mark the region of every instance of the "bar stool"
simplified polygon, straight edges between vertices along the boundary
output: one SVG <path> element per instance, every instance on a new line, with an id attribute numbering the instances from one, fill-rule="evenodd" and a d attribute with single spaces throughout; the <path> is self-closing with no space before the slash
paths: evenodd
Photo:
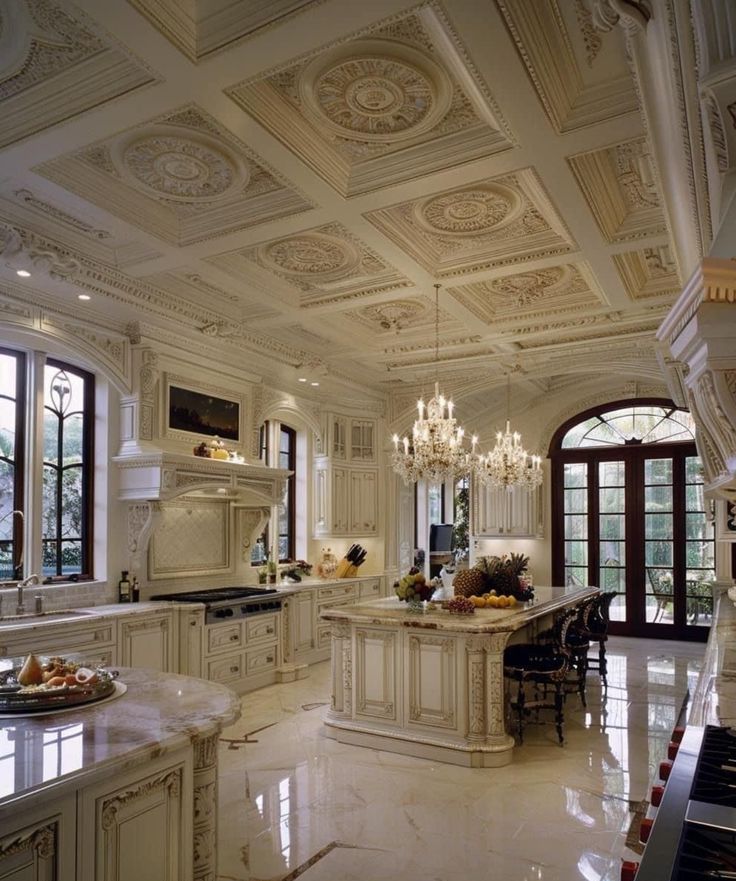
<path id="1" fill-rule="evenodd" d="M 519 742 L 523 743 L 524 714 L 529 714 L 531 710 L 554 709 L 556 729 L 560 744 L 563 745 L 564 705 L 564 683 L 572 663 L 571 651 L 567 644 L 568 630 L 579 613 L 574 609 L 560 614 L 555 621 L 550 642 L 512 645 L 506 648 L 504 655 L 504 675 L 518 684 L 516 697 L 509 704 L 517 712 Z M 535 685 L 535 697 L 528 701 L 525 691 L 527 681 Z M 551 704 L 547 696 L 547 687 L 554 686 L 554 699 Z M 544 686 L 544 692 L 540 695 L 540 686 Z"/>
<path id="2" fill-rule="evenodd" d="M 617 593 L 612 591 L 599 594 L 593 598 L 594 602 L 583 620 L 583 625 L 590 643 L 598 642 L 598 657 L 587 658 L 587 668 L 598 672 L 601 680 L 607 689 L 607 671 L 606 648 L 610 617 L 610 606 Z"/>

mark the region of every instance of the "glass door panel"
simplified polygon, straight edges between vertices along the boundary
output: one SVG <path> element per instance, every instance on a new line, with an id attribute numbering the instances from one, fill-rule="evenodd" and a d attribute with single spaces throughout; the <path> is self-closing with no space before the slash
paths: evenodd
<path id="1" fill-rule="evenodd" d="M 703 476 L 699 458 L 692 456 L 685 459 L 685 602 L 686 624 L 704 627 L 710 626 L 712 620 L 713 602 L 710 584 L 715 578 L 715 559 L 714 525 L 712 520 L 708 521 L 703 491 Z"/>
<path id="2" fill-rule="evenodd" d="M 588 480 L 586 463 L 571 463 L 564 466 L 564 476 L 563 493 L 565 585 L 583 586 L 588 584 Z"/>
<path id="3" fill-rule="evenodd" d="M 674 624 L 674 527 L 673 458 L 650 458 L 644 460 L 644 558 L 645 580 L 645 619 L 647 623 Z"/>
<path id="4" fill-rule="evenodd" d="M 625 521 L 626 508 L 625 504 L 626 464 L 622 461 L 606 461 L 598 463 L 598 549 L 599 571 L 598 583 L 603 590 L 616 592 L 618 596 L 613 601 L 610 608 L 610 619 L 617 621 L 625 621 L 627 616 L 626 591 L 626 544 Z"/>

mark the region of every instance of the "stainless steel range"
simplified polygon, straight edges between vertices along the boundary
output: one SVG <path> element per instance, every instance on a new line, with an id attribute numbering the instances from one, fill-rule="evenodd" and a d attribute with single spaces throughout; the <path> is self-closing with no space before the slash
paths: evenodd
<path id="1" fill-rule="evenodd" d="M 205 623 L 209 624 L 281 610 L 281 598 L 273 595 L 278 593 L 277 589 L 239 586 L 156 595 L 150 598 L 154 601 L 164 601 L 202 603 L 206 606 Z"/>
<path id="2" fill-rule="evenodd" d="M 688 727 L 680 744 L 648 842 L 635 881 L 703 881 L 717 879 L 736 879 L 736 733 L 733 729 L 708 726 L 704 728 Z"/>

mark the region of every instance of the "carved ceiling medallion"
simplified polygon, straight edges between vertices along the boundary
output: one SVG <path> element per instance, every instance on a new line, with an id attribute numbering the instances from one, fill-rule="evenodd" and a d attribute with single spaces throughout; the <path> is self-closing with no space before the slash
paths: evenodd
<path id="1" fill-rule="evenodd" d="M 573 277 L 569 267 L 553 267 L 545 269 L 515 275 L 492 281 L 491 286 L 494 291 L 507 297 L 517 305 L 521 307 L 531 304 L 547 295 L 552 295 L 571 283 Z"/>
<path id="2" fill-rule="evenodd" d="M 336 135 L 351 140 L 390 143 L 415 137 L 434 127 L 451 108 L 453 89 L 449 78 L 435 62 L 419 51 L 387 40 L 356 41 L 320 56 L 305 69 L 299 80 L 299 93 L 305 109 L 319 127 L 327 125 Z"/>
<path id="3" fill-rule="evenodd" d="M 523 206 L 518 194 L 508 187 L 494 186 L 451 192 L 417 203 L 414 210 L 415 217 L 422 227 L 433 233 L 462 236 L 486 233 L 503 227 L 512 222 L 520 215 Z"/>
<path id="4" fill-rule="evenodd" d="M 358 311 L 358 316 L 378 325 L 383 330 L 397 332 L 422 315 L 427 311 L 421 303 L 403 300 L 386 303 L 370 305 Z"/>
<path id="5" fill-rule="evenodd" d="M 306 233 L 270 243 L 260 250 L 260 255 L 265 264 L 278 271 L 295 276 L 318 276 L 341 277 L 352 272 L 360 262 L 360 254 L 351 244 L 321 233 Z"/>
<path id="6" fill-rule="evenodd" d="M 137 186 L 157 196 L 184 202 L 206 201 L 220 198 L 236 186 L 243 187 L 247 184 L 248 173 L 225 148 L 211 139 L 172 127 L 162 126 L 118 145 L 113 158 L 120 172 Z"/>

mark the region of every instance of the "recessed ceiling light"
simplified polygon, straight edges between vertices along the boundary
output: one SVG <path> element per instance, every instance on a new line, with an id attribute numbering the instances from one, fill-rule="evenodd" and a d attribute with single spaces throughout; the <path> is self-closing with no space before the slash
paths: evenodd
<path id="1" fill-rule="evenodd" d="M 311 384 L 311 386 L 316 387 L 320 385 L 320 383 L 316 381 L 312 381 Z"/>
<path id="2" fill-rule="evenodd" d="M 91 299 L 90 295 L 83 294 L 79 294 L 77 299 L 84 301 L 88 301 Z"/>
<path id="3" fill-rule="evenodd" d="M 23 278 L 26 278 L 31 276 L 30 272 L 24 269 L 19 269 L 15 271 L 17 275 Z"/>
<path id="4" fill-rule="evenodd" d="M 304 377 L 299 377 L 298 380 L 301 383 L 306 383 L 307 381 L 308 380 Z"/>

